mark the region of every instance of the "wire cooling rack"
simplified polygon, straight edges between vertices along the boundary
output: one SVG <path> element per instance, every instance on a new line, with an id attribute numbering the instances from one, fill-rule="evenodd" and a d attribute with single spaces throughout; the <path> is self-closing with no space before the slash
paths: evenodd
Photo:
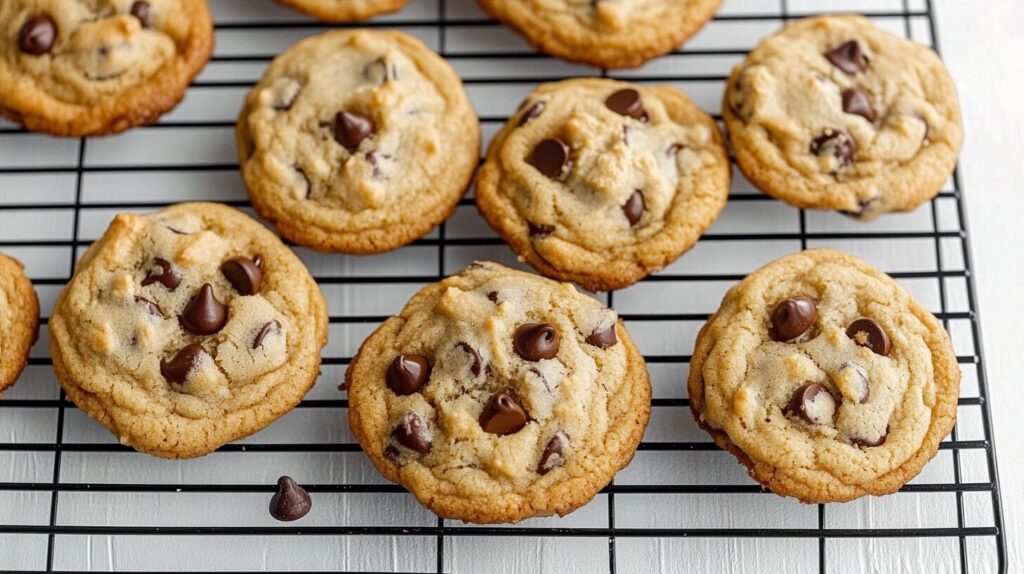
<path id="1" fill-rule="evenodd" d="M 41 335 L 23 379 L 0 402 L 0 570 L 338 570 L 406 572 L 599 572 L 972 573 L 1005 571 L 1001 510 L 962 195 L 956 176 L 934 200 L 915 211 L 861 224 L 835 214 L 795 210 L 756 192 L 737 171 L 727 211 L 695 248 L 667 269 L 626 290 L 599 295 L 622 314 L 648 360 L 655 392 L 651 423 L 634 460 L 592 503 L 565 518 L 531 519 L 518 525 L 482 527 L 437 519 L 396 486 L 382 482 L 346 429 L 347 402 L 336 387 L 360 341 L 418 289 L 480 257 L 516 265 L 513 255 L 483 224 L 468 197 L 453 218 L 423 239 L 393 253 L 364 258 L 297 251 L 317 278 L 330 304 L 331 318 L 322 376 L 302 405 L 263 431 L 198 460 L 161 461 L 126 449 L 65 399 L 51 372 L 45 320 L 77 257 L 119 210 L 148 210 L 186 199 L 213 199 L 249 210 L 237 170 L 232 130 L 241 99 L 272 57 L 298 39 L 326 27 L 264 0 L 211 0 L 218 26 L 216 55 L 180 107 L 156 124 L 106 139 L 52 139 L 0 122 L 0 249 L 24 261 L 41 297 L 44 317 Z M 785 253 L 824 245 L 861 255 L 892 274 L 939 317 L 951 333 L 964 374 L 958 426 L 922 474 L 894 495 L 837 505 L 807 506 L 763 492 L 730 456 L 716 448 L 691 420 L 684 383 L 695 333 L 729 286 L 758 266 Z M 703 108 L 716 114 L 724 77 L 754 44 L 792 18 L 835 9 L 863 12 L 885 29 L 929 45 L 937 44 L 932 6 L 927 0 L 732 0 L 687 47 L 636 70 L 607 74 L 640 82 L 672 83 L 690 94 Z M 519 37 L 485 17 L 470 0 L 415 0 L 402 12 L 367 24 L 408 30 L 442 53 L 462 75 L 489 139 L 519 100 L 539 82 L 604 72 L 561 62 L 533 52 Z M 265 507 L 280 474 L 292 474 L 311 491 L 315 509 L 301 522 L 286 525 L 270 520 Z"/>

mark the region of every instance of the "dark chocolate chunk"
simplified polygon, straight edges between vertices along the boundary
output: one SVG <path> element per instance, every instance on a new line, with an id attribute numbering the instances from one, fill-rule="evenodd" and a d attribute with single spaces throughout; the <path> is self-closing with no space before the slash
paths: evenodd
<path id="1" fill-rule="evenodd" d="M 196 366 L 201 356 L 207 353 L 199 343 L 191 343 L 180 350 L 169 360 L 160 360 L 160 372 L 167 381 L 179 384 L 184 384 L 189 375 Z"/>
<path id="2" fill-rule="evenodd" d="M 645 207 L 643 196 L 640 190 L 635 190 L 631 195 L 627 201 L 622 207 L 623 212 L 631 226 L 635 226 L 640 220 L 643 214 Z"/>
<path id="3" fill-rule="evenodd" d="M 809 329 L 813 324 L 816 317 L 816 301 L 809 297 L 796 297 L 782 300 L 775 307 L 772 314 L 772 322 L 771 337 L 777 341 L 787 341 L 797 338 Z"/>
<path id="4" fill-rule="evenodd" d="M 832 50 L 823 54 L 830 62 L 848 75 L 854 75 L 867 67 L 868 63 L 867 59 L 864 55 L 859 44 L 856 40 L 851 40 Z"/>
<path id="5" fill-rule="evenodd" d="M 500 435 L 508 435 L 519 431 L 526 425 L 528 418 L 524 409 L 516 401 L 512 390 L 507 388 L 495 392 L 486 403 L 479 418 L 479 423 L 485 432 Z"/>
<path id="6" fill-rule="evenodd" d="M 281 476 L 277 482 L 277 490 L 270 502 L 269 511 L 273 518 L 279 521 L 288 522 L 297 520 L 305 516 L 311 510 L 311 499 L 307 491 L 288 476 Z"/>
<path id="7" fill-rule="evenodd" d="M 427 430 L 425 424 L 418 414 L 411 411 L 405 411 L 399 423 L 392 431 L 391 435 L 393 439 L 403 446 L 420 454 L 428 454 L 433 446 L 430 439 L 427 435 Z"/>
<path id="8" fill-rule="evenodd" d="M 534 362 L 555 357 L 559 349 L 560 343 L 560 337 L 556 328 L 552 325 L 545 323 L 526 323 L 518 327 L 515 331 L 513 341 L 515 352 L 522 358 L 528 361 Z"/>
<path id="9" fill-rule="evenodd" d="M 179 318 L 181 325 L 189 332 L 196 335 L 209 335 L 217 332 L 223 327 L 227 320 L 227 307 L 217 299 L 210 284 L 206 283 L 187 305 Z"/>
<path id="10" fill-rule="evenodd" d="M 172 291 L 180 284 L 181 279 L 181 275 L 174 267 L 172 263 L 162 258 L 157 257 L 153 259 L 153 264 L 156 268 L 151 270 L 147 276 L 142 280 L 141 285 L 147 286 L 155 282 L 159 282 L 165 287 Z"/>
<path id="11" fill-rule="evenodd" d="M 222 273 L 239 294 L 248 296 L 258 293 L 262 282 L 263 274 L 261 266 L 257 266 L 254 261 L 245 257 L 237 256 L 229 259 L 223 262 L 220 269 Z"/>
<path id="12" fill-rule="evenodd" d="M 549 178 L 559 180 L 564 177 L 570 162 L 570 150 L 568 145 L 559 139 L 545 139 L 538 144 L 531 154 L 529 161 L 536 169 Z"/>
<path id="13" fill-rule="evenodd" d="M 640 95 L 637 90 L 631 88 L 627 88 L 616 91 L 606 99 L 605 104 L 609 109 L 621 115 L 637 119 L 643 118 L 645 114 L 644 109 Z"/>
<path id="14" fill-rule="evenodd" d="M 409 395 L 418 391 L 424 386 L 429 379 L 431 371 L 431 367 L 426 357 L 418 355 L 403 355 L 395 357 L 386 371 L 386 384 L 396 395 Z"/>
<path id="15" fill-rule="evenodd" d="M 851 114 L 860 115 L 870 122 L 874 122 L 876 118 L 876 114 L 870 101 L 866 94 L 862 91 L 856 88 L 851 88 L 842 92 L 842 108 L 844 112 Z"/>
<path id="16" fill-rule="evenodd" d="M 887 357 L 891 350 L 891 345 L 889 337 L 883 328 L 878 322 L 870 318 L 862 317 L 853 321 L 847 329 L 846 334 L 859 345 L 869 348 L 875 353 Z"/>
<path id="17" fill-rule="evenodd" d="M 371 135 L 374 130 L 374 125 L 372 121 L 365 116 L 355 113 L 346 111 L 342 111 L 336 115 L 335 124 L 335 140 L 351 152 L 357 151 L 362 141 Z"/>
<path id="18" fill-rule="evenodd" d="M 27 20 L 22 26 L 19 32 L 18 45 L 22 52 L 32 55 L 40 55 L 48 53 L 53 47 L 56 39 L 57 31 L 55 24 L 48 15 L 37 15 Z"/>

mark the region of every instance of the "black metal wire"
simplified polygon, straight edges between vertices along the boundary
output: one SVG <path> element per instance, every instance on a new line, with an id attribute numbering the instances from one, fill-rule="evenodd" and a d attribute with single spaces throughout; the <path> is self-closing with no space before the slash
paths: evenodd
<path id="1" fill-rule="evenodd" d="M 941 192 L 931 204 L 931 230 L 906 231 L 808 232 L 805 212 L 800 209 L 797 233 L 708 233 L 701 241 L 797 241 L 803 249 L 813 240 L 897 241 L 911 239 L 932 240 L 936 259 L 935 270 L 891 272 L 896 279 L 930 279 L 939 284 L 940 319 L 948 329 L 951 321 L 967 321 L 971 327 L 974 354 L 957 357 L 958 363 L 976 371 L 979 396 L 959 398 L 959 407 L 977 409 L 981 414 L 983 439 L 960 440 L 957 431 L 939 449 L 952 452 L 953 483 L 905 484 L 900 493 L 951 493 L 956 497 L 957 527 L 885 528 L 827 528 L 825 505 L 817 505 L 817 528 L 626 528 L 615 525 L 616 497 L 636 495 L 755 495 L 765 490 L 757 484 L 711 484 L 677 485 L 609 483 L 600 493 L 607 497 L 607 526 L 587 528 L 507 527 L 454 527 L 439 518 L 434 526 L 214 526 L 192 527 L 58 525 L 59 494 L 69 492 L 208 493 L 271 493 L 273 484 L 146 484 L 61 481 L 61 453 L 133 453 L 129 448 L 116 443 L 64 442 L 64 412 L 77 409 L 61 392 L 59 399 L 8 399 L 0 402 L 0 412 L 12 409 L 57 409 L 56 435 L 52 443 L 0 443 L 0 452 L 55 453 L 51 482 L 0 482 L 0 491 L 51 493 L 49 521 L 38 525 L 0 525 L 0 534 L 40 534 L 48 537 L 46 570 L 53 571 L 56 536 L 109 535 L 279 535 L 352 536 L 356 535 L 429 536 L 436 538 L 436 573 L 445 571 L 445 540 L 456 536 L 607 537 L 609 573 L 616 574 L 616 538 L 663 537 L 801 538 L 818 540 L 818 572 L 826 573 L 826 549 L 829 539 L 950 538 L 958 540 L 960 572 L 968 574 L 968 538 L 993 539 L 999 572 L 1007 571 L 1002 512 L 970 253 L 960 174 L 955 172 L 952 190 Z M 0 204 L 0 213 L 73 209 L 73 228 L 70 240 L 3 240 L 0 247 L 58 247 L 68 249 L 73 263 L 79 248 L 87 246 L 92 238 L 80 237 L 80 216 L 90 209 L 157 209 L 169 203 L 157 201 L 83 203 L 82 180 L 88 173 L 138 173 L 192 171 L 236 173 L 235 163 L 127 165 L 84 165 L 86 140 L 81 139 L 76 166 L 0 167 L 0 174 L 76 174 L 74 202 Z M 316 281 L 324 285 L 423 284 L 445 276 L 448 247 L 501 245 L 499 238 L 449 238 L 445 224 L 440 225 L 436 238 L 417 240 L 413 245 L 437 248 L 438 262 L 435 273 L 348 277 L 318 276 Z M 548 57 L 534 52 L 451 52 L 446 44 L 448 28 L 499 28 L 490 20 L 448 20 L 445 0 L 439 0 L 436 20 L 393 20 L 348 26 L 431 28 L 439 31 L 439 52 L 449 60 L 502 58 L 541 59 Z M 357 453 L 360 447 L 354 443 L 225 444 L 218 453 Z M 915 21 L 927 23 L 934 47 L 939 50 L 932 0 L 925 0 L 926 10 L 911 10 L 905 0 L 901 10 L 866 13 L 870 18 L 901 18 L 909 37 Z M 992 505 L 992 525 L 966 526 L 963 493 L 989 493 Z M 305 20 L 282 22 L 221 22 L 215 27 L 222 32 L 288 28 L 316 30 L 329 28 L 319 22 Z M 365 494 L 401 493 L 405 490 L 393 484 L 308 484 L 309 492 Z M 711 441 L 643 441 L 638 449 L 643 452 L 711 452 L 719 450 Z M 962 482 L 960 451 L 984 451 L 988 474 L 988 481 Z M 665 273 L 646 278 L 646 282 L 736 282 L 742 274 Z M 780 12 L 716 16 L 718 22 L 785 21 L 813 14 L 790 13 L 786 0 L 780 0 Z M 708 315 L 700 313 L 622 313 L 623 319 L 631 323 L 656 321 L 701 323 Z M 163 120 L 142 130 L 204 128 L 232 130 L 235 122 Z M 629 75 L 629 81 L 720 82 L 724 75 Z M 946 280 L 965 282 L 969 311 L 948 311 Z M 465 85 L 528 84 L 556 79 L 552 76 L 502 78 L 496 77 L 464 78 Z M 671 57 L 744 56 L 746 49 L 687 49 L 673 53 Z M 939 228 L 939 201 L 954 201 L 959 224 L 955 231 Z M 958 241 L 964 269 L 944 269 L 944 241 Z M 301 409 L 347 409 L 347 399 L 304 399 Z M 332 324 L 375 324 L 385 318 L 378 315 L 337 315 L 330 318 Z M 215 55 L 213 62 L 268 62 L 275 54 Z M 191 89 L 249 88 L 251 82 L 199 80 Z M 647 355 L 651 364 L 688 364 L 690 355 Z M 653 408 L 688 408 L 688 398 L 654 398 Z M 775 201 L 758 193 L 731 194 L 730 201 Z M 36 286 L 61 286 L 71 277 L 67 277 L 35 279 Z M 323 365 L 348 365 L 350 356 L 326 356 Z M 19 127 L 0 127 L 0 138 L 27 133 Z M 494 126 L 506 121 L 503 116 L 484 116 L 483 124 Z M 29 365 L 51 366 L 51 359 L 35 357 Z M 247 200 L 230 200 L 228 205 L 250 207 Z M 460 206 L 472 206 L 472 199 L 463 199 Z M 612 306 L 615 293 L 608 293 L 607 303 Z"/>

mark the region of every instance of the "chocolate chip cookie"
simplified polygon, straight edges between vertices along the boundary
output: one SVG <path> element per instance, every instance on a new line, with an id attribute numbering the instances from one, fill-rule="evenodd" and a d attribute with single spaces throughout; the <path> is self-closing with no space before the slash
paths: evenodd
<path id="1" fill-rule="evenodd" d="M 58 379 L 73 402 L 116 435 L 121 442 L 141 451 L 165 458 L 184 458 L 205 455 L 222 445 L 258 431 L 295 406 L 315 382 L 320 364 L 319 352 L 326 342 L 327 317 L 325 300 L 303 264 L 272 232 L 235 209 L 219 204 L 185 202 L 148 215 L 118 214 L 102 237 L 83 256 L 72 279 L 57 300 L 50 322 L 51 354 Z"/>
<path id="2" fill-rule="evenodd" d="M 566 514 L 589 501 L 633 456 L 649 417 L 651 391 L 645 363 L 616 314 L 570 286 L 487 262 L 476 262 L 458 274 L 424 288 L 410 300 L 399 316 L 388 319 L 365 341 L 347 371 L 350 429 L 382 475 L 408 488 L 421 503 L 440 516 L 480 523 L 513 522 L 532 516 Z"/>
<path id="3" fill-rule="evenodd" d="M 352 253 L 373 253 L 394 249 L 423 235 L 450 215 L 469 184 L 478 161 L 480 138 L 478 121 L 457 75 L 446 62 L 415 38 L 397 31 L 348 30 L 334 31 L 304 40 L 277 57 L 246 99 L 237 124 L 237 139 L 242 173 L 255 208 L 288 239 L 314 249 Z"/>
<path id="4" fill-rule="evenodd" d="M 722 0 L 592 0 L 585 2 L 569 0 L 478 0 L 480 5 L 493 17 L 504 22 L 523 35 L 528 42 L 538 49 L 560 58 L 606 68 L 636 68 L 649 60 L 672 51 L 694 34 L 712 18 Z"/>
<path id="5" fill-rule="evenodd" d="M 409 0 L 277 0 L 279 3 L 301 11 L 322 20 L 330 22 L 347 22 L 367 20 L 379 14 L 395 12 L 404 7 Z"/>
<path id="6" fill-rule="evenodd" d="M 738 164 L 749 180 L 766 193 L 798 207 L 837 210 L 864 221 L 890 211 L 909 211 L 936 195 L 953 170 L 963 137 L 956 92 L 948 72 L 933 50 L 891 35 L 861 16 L 827 16 L 800 20 L 761 42 L 729 76 L 722 111 Z"/>
<path id="7" fill-rule="evenodd" d="M 590 290 L 610 290 L 627 286 L 670 263 L 691 247 L 715 220 L 727 201 L 731 169 L 721 135 L 713 119 L 698 109 L 683 93 L 669 86 L 642 86 L 606 79 L 591 78 L 543 84 L 530 94 L 492 141 L 477 183 L 477 204 L 482 215 L 520 257 L 546 276 L 575 282 Z"/>
<path id="8" fill-rule="evenodd" d="M 213 44 L 213 26 L 206 0 L 5 0 L 0 3 L 0 113 L 32 130 L 63 136 L 106 135 L 151 122 L 174 107 L 183 98 L 185 90 L 210 57 Z"/>
<path id="9" fill-rule="evenodd" d="M 731 289 L 698 335 L 688 381 L 691 408 L 699 424 L 711 434 L 717 444 L 734 454 L 754 478 L 779 495 L 792 496 L 806 503 L 845 501 L 863 496 L 891 494 L 921 471 L 955 423 L 961 375 L 949 337 L 938 321 L 891 278 L 862 261 L 839 251 L 820 249 L 789 255 L 760 268 Z"/>
<path id="10" fill-rule="evenodd" d="M 28 362 L 29 353 L 38 336 L 39 310 L 37 295 L 20 262 L 0 253 L 0 352 L 0 393 L 14 383 Z"/>

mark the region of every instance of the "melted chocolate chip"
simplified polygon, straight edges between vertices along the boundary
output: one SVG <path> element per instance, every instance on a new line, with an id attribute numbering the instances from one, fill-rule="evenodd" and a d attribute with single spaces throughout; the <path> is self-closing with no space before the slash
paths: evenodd
<path id="1" fill-rule="evenodd" d="M 644 109 L 639 92 L 631 88 L 627 88 L 616 91 L 606 99 L 605 104 L 609 109 L 621 115 L 637 119 L 642 119 L 645 115 Z"/>
<path id="2" fill-rule="evenodd" d="M 570 445 L 569 436 L 564 431 L 558 430 L 548 442 L 542 454 L 537 467 L 537 474 L 544 475 L 553 469 L 564 465 L 566 461 L 566 452 Z"/>
<path id="3" fill-rule="evenodd" d="M 180 350 L 169 360 L 161 360 L 160 365 L 160 371 L 163 377 L 169 382 L 179 384 L 184 384 L 189 375 L 196 366 L 201 356 L 207 353 L 199 343 L 191 343 Z"/>
<path id="4" fill-rule="evenodd" d="M 48 53 L 52 48 L 56 40 L 57 30 L 53 21 L 48 15 L 38 15 L 29 19 L 22 25 L 18 37 L 18 46 L 22 52 L 32 55 L 40 55 Z"/>
<path id="5" fill-rule="evenodd" d="M 879 437 L 873 440 L 852 436 L 850 438 L 850 443 L 855 446 L 863 448 L 868 447 L 875 447 L 883 445 L 886 441 L 889 430 L 888 426 L 885 433 Z"/>
<path id="6" fill-rule="evenodd" d="M 827 153 L 831 153 L 839 160 L 840 166 L 844 167 L 850 164 L 856 151 L 856 146 L 854 140 L 847 132 L 830 128 L 826 128 L 821 136 L 816 137 L 810 144 L 810 152 L 815 155 L 822 155 Z"/>
<path id="7" fill-rule="evenodd" d="M 149 2 L 142 0 L 137 0 L 130 6 L 130 14 L 139 20 L 143 28 L 150 28 L 152 25 L 152 10 Z"/>
<path id="8" fill-rule="evenodd" d="M 830 62 L 848 75 L 854 75 L 867 67 L 868 63 L 867 59 L 864 55 L 858 42 L 854 40 L 847 42 L 836 48 L 824 54 Z"/>
<path id="9" fill-rule="evenodd" d="M 869 348 L 875 353 L 884 356 L 888 356 L 891 350 L 891 345 L 889 337 L 883 328 L 878 322 L 870 318 L 862 317 L 853 321 L 847 329 L 846 334 L 859 345 Z"/>
<path id="10" fill-rule="evenodd" d="M 844 112 L 861 116 L 870 122 L 874 122 L 876 118 L 876 114 L 870 101 L 866 94 L 862 91 L 856 88 L 851 88 L 842 92 L 842 108 Z"/>
<path id="11" fill-rule="evenodd" d="M 482 428 L 486 432 L 503 436 L 517 432 L 526 425 L 528 418 L 526 412 L 515 400 L 512 389 L 503 389 L 494 393 L 485 405 L 478 420 Z"/>
<path id="12" fill-rule="evenodd" d="M 277 482 L 277 490 L 270 501 L 269 510 L 272 517 L 279 521 L 288 522 L 297 520 L 305 516 L 311 510 L 311 499 L 307 491 L 299 485 L 289 476 L 281 476 Z"/>
<path id="13" fill-rule="evenodd" d="M 419 415 L 411 411 L 405 411 L 399 423 L 392 431 L 391 435 L 393 439 L 403 446 L 411 450 L 420 454 L 428 454 L 433 446 L 430 439 L 427 435 L 427 430 L 425 424 Z"/>
<path id="14" fill-rule="evenodd" d="M 613 346 L 617 343 L 617 336 L 615 330 L 615 323 L 612 324 L 602 329 L 598 328 L 596 329 L 589 335 L 585 339 L 588 344 L 604 349 Z"/>
<path id="15" fill-rule="evenodd" d="M 643 196 L 640 190 L 635 190 L 631 195 L 627 201 L 622 207 L 622 211 L 629 222 L 631 226 L 635 226 L 640 220 L 643 214 L 645 207 Z"/>
<path id="16" fill-rule="evenodd" d="M 336 115 L 335 124 L 335 140 L 340 144 L 351 152 L 357 151 L 362 141 L 371 135 L 374 130 L 374 125 L 372 121 L 365 116 L 355 113 L 346 111 L 342 111 Z"/>
<path id="17" fill-rule="evenodd" d="M 535 224 L 531 222 L 528 222 L 529 235 L 533 237 L 546 237 L 555 231 L 555 226 L 544 224 Z"/>
<path id="18" fill-rule="evenodd" d="M 544 101 L 537 101 L 530 106 L 521 116 L 518 125 L 520 127 L 524 126 L 537 117 L 542 113 L 546 105 Z"/>
<path id="19" fill-rule="evenodd" d="M 259 292 L 263 276 L 261 267 L 256 265 L 254 261 L 248 258 L 237 256 L 229 259 L 223 262 L 220 269 L 222 273 L 239 294 L 246 296 L 250 295 L 254 295 Z"/>
<path id="20" fill-rule="evenodd" d="M 253 349 L 259 348 L 263 343 L 266 337 L 274 333 L 281 333 L 281 326 L 277 319 L 264 324 L 254 338 L 251 347 Z"/>
<path id="21" fill-rule="evenodd" d="M 829 391 L 821 385 L 816 383 L 809 383 L 801 387 L 793 394 L 787 410 L 788 413 L 798 415 L 808 424 L 817 425 L 830 423 L 835 413 L 836 403 L 835 399 Z"/>
<path id="22" fill-rule="evenodd" d="M 812 325 L 816 317 L 816 301 L 809 297 L 794 297 L 780 301 L 773 310 L 771 336 L 775 341 L 789 341 L 798 337 L 808 330 Z"/>
<path id="23" fill-rule="evenodd" d="M 560 343 L 560 337 L 556 328 L 552 325 L 545 323 L 526 323 L 518 327 L 515 331 L 513 341 L 515 352 L 525 360 L 534 362 L 555 357 L 559 349 Z"/>
<path id="24" fill-rule="evenodd" d="M 153 259 L 153 264 L 159 269 L 153 270 L 141 281 L 141 286 L 147 286 L 153 283 L 158 282 L 173 292 L 181 282 L 181 276 L 170 262 L 162 258 L 157 257 Z"/>
<path id="25" fill-rule="evenodd" d="M 398 355 L 391 363 L 386 372 L 386 384 L 395 394 L 404 396 L 417 392 L 424 386 L 430 377 L 431 367 L 426 357 L 418 355 Z"/>
<path id="26" fill-rule="evenodd" d="M 459 342 L 456 347 L 463 350 L 469 355 L 470 361 L 470 371 L 473 376 L 478 376 L 481 372 L 482 361 L 479 354 L 472 346 L 465 342 Z"/>
<path id="27" fill-rule="evenodd" d="M 558 180 L 562 179 L 568 170 L 570 150 L 567 144 L 558 139 L 545 139 L 539 143 L 533 151 L 529 160 L 530 164 L 547 177 Z"/>
<path id="28" fill-rule="evenodd" d="M 136 303 L 142 304 L 150 315 L 163 318 L 164 314 L 158 305 L 154 302 L 150 300 L 140 296 L 135 296 L 134 299 Z"/>
<path id="29" fill-rule="evenodd" d="M 498 293 L 495 291 L 491 291 L 487 293 L 487 298 L 491 301 L 495 303 L 499 302 L 498 301 Z"/>
<path id="30" fill-rule="evenodd" d="M 209 335 L 217 332 L 223 327 L 227 320 L 227 307 L 217 299 L 210 284 L 206 283 L 187 305 L 179 318 L 181 325 L 189 332 L 196 335 Z"/>

